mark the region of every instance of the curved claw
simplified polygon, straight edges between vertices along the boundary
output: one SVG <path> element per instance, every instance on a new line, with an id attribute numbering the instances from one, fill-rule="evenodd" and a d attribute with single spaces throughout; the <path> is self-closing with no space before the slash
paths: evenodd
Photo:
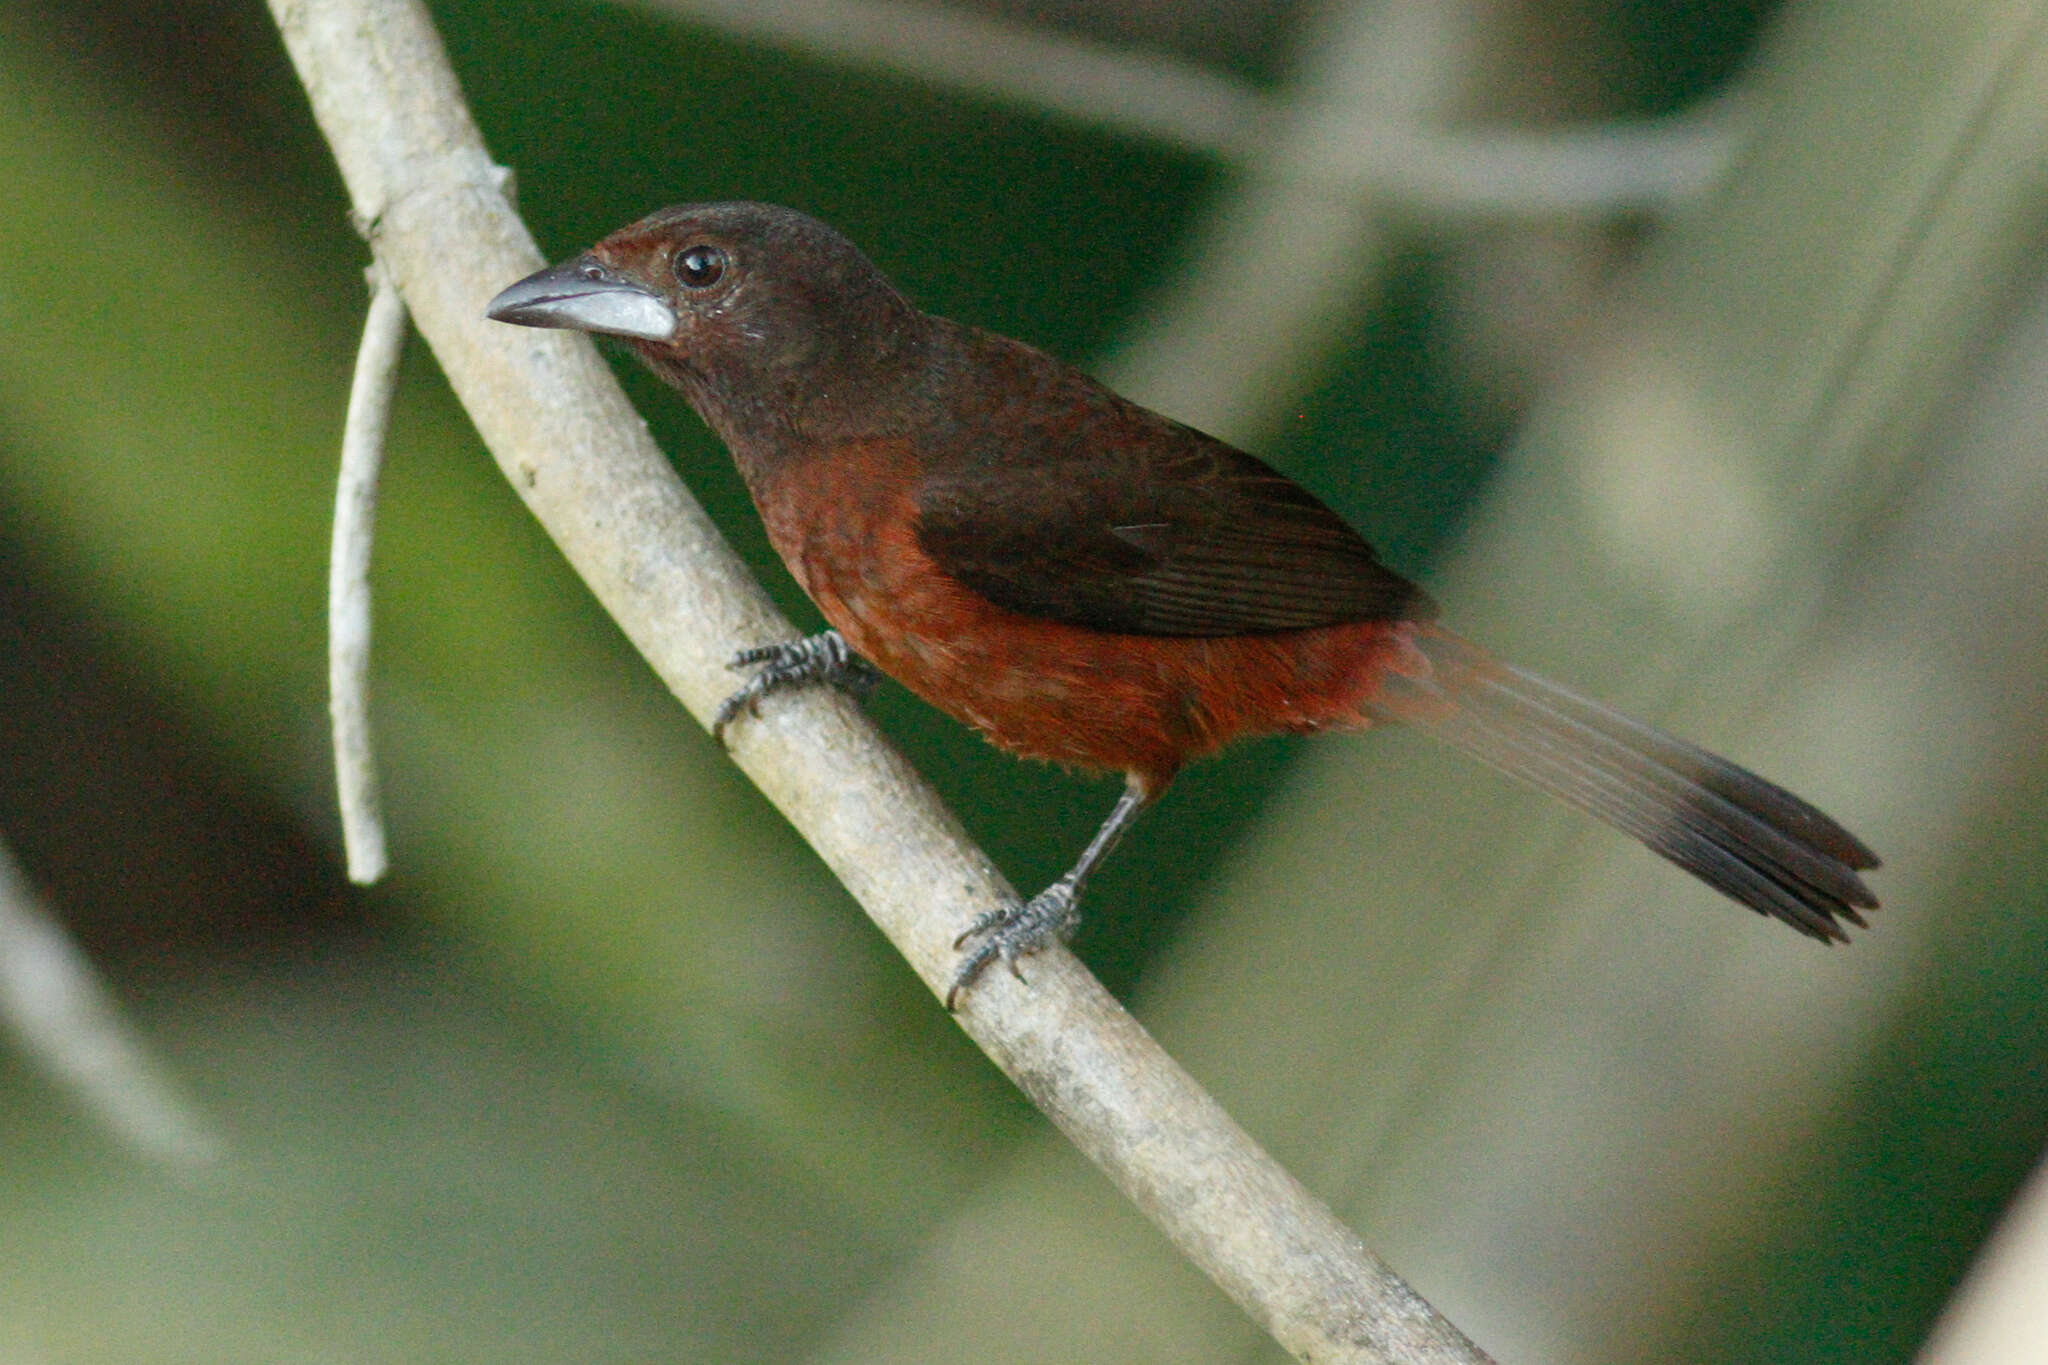
<path id="1" fill-rule="evenodd" d="M 743 712 L 758 717 L 760 700 L 774 693 L 817 682 L 828 682 L 863 698 L 882 677 L 874 666 L 849 648 L 837 631 L 827 631 L 804 639 L 749 648 L 736 654 L 726 666 L 736 670 L 759 666 L 759 672 L 723 701 L 713 719 L 710 732 L 722 744 L 727 726 Z"/>
<path id="2" fill-rule="evenodd" d="M 747 684 L 724 699 L 714 717 L 710 728 L 713 738 L 721 744 L 725 742 L 725 728 L 744 710 L 749 716 L 758 717 L 758 701 L 772 689 L 766 684 L 764 675 L 750 680 Z"/>
<path id="3" fill-rule="evenodd" d="M 1028 901 L 1011 903 L 983 914 L 953 941 L 957 951 L 977 939 L 958 965 L 945 997 L 945 1008 L 954 1010 L 962 993 L 999 957 L 1019 981 L 1025 980 L 1017 962 L 1022 955 L 1071 937 L 1079 918 L 1075 910 L 1076 884 L 1064 877 Z"/>

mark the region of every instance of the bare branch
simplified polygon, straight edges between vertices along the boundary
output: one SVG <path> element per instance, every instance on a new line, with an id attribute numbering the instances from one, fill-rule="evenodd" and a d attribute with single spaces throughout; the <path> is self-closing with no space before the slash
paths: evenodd
<path id="1" fill-rule="evenodd" d="M 2022 1365 L 2048 1358 L 2048 1299 L 2041 1292 L 2048 1279 L 2048 1165 L 2040 1165 L 2023 1184 L 1964 1281 L 1949 1302 L 1917 1359 L 1920 1365 Z"/>
<path id="2" fill-rule="evenodd" d="M 1390 203 L 1378 192 L 1333 194 L 1323 174 L 1331 148 L 1354 145 L 1371 128 L 1425 125 L 1443 116 L 1462 98 L 1484 7 L 1465 0 L 1383 4 L 1354 1 L 1320 8 L 1300 41 L 1305 54 L 1286 100 L 1269 155 L 1250 165 L 1196 226 L 1190 263 L 1109 364 L 1107 379 L 1120 391 L 1226 440 L 1250 442 L 1319 371 L 1337 335 L 1376 292 L 1400 239 Z M 1247 243 L 1258 243 L 1259 270 L 1238 269 Z"/>
<path id="3" fill-rule="evenodd" d="M 914 0 L 630 0 L 637 8 L 734 36 L 796 51 L 833 65 L 890 74 L 958 93 L 1030 106 L 1081 123 L 1234 159 L 1244 153 L 1264 107 L 1259 93 L 1233 78 L 1162 55 L 1129 50 L 958 7 Z"/>
<path id="4" fill-rule="evenodd" d="M 202 1165 L 218 1158 L 221 1145 L 202 1115 L 172 1086 L 121 1017 L 113 999 L 88 960 L 57 921 L 41 907 L 8 850 L 0 844 L 0 1018 L 51 1073 L 71 1088 L 116 1135 L 150 1158 L 180 1166 Z"/>
<path id="5" fill-rule="evenodd" d="M 349 879 L 359 884 L 372 884 L 384 874 L 387 861 L 369 714 L 369 668 L 371 625 L 369 571 L 379 475 L 405 329 L 405 308 L 396 286 L 373 264 L 366 273 L 372 290 L 344 430 L 333 527 L 329 584 L 329 687 L 337 788 Z"/>
<path id="6" fill-rule="evenodd" d="M 792 636 L 680 484 L 585 337 L 487 325 L 480 310 L 497 289 L 541 264 L 530 238 L 510 208 L 423 9 L 407 0 L 273 0 L 273 9 L 376 253 L 512 484 L 666 684 L 704 721 L 732 686 L 724 664 L 737 646 Z M 1035 956 L 1028 986 L 998 972 L 977 987 L 958 1016 L 963 1027 L 1177 1244 L 1291 1352 L 1320 1361 L 1465 1363 L 1486 1359 L 1242 1132 L 1067 953 Z M 952 936 L 1011 892 L 908 766 L 843 698 L 811 692 L 777 704 L 735 738 L 735 759 L 815 847 L 937 995 L 953 967 Z"/>
<path id="7" fill-rule="evenodd" d="M 1206 154 L 1251 171 L 1300 146 L 1287 127 L 1286 110 L 1246 83 L 1173 57 L 1115 46 L 952 6 L 909 0 L 630 0 L 637 7 L 748 40 L 765 42 L 840 65 L 905 77 L 964 94 L 1028 106 L 1068 119 Z M 1324 192 L 1392 200 L 1411 216 L 1493 218 L 1661 209 L 1698 195 L 1717 179 L 1737 141 L 1718 114 L 1539 132 L 1441 129 L 1428 121 L 1390 117 L 1315 146 L 1309 168 Z"/>

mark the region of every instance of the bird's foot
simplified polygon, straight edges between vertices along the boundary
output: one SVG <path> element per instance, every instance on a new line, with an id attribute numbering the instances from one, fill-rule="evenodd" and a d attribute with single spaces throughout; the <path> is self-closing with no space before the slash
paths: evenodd
<path id="1" fill-rule="evenodd" d="M 1014 902 L 984 914 L 954 940 L 954 949 L 966 949 L 947 992 L 944 1003 L 949 1011 L 955 1008 L 961 992 L 971 985 L 989 964 L 1000 959 L 1021 982 L 1024 978 L 1017 966 L 1018 957 L 1052 943 L 1068 940 L 1078 924 L 1076 884 L 1065 876 L 1028 901 Z"/>
<path id="2" fill-rule="evenodd" d="M 823 681 L 863 698 L 880 680 L 880 672 L 864 658 L 852 651 L 835 629 L 802 639 L 747 649 L 737 654 L 727 665 L 735 670 L 758 668 L 746 684 L 723 701 L 711 725 L 713 737 L 723 743 L 725 728 L 742 712 L 757 717 L 760 700 L 774 693 Z"/>

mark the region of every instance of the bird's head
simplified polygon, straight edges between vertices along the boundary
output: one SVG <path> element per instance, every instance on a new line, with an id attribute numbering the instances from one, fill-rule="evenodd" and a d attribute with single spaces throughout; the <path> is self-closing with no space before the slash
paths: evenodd
<path id="1" fill-rule="evenodd" d="M 842 383 L 914 332 L 919 313 L 860 251 L 834 229 L 800 212 L 772 205 L 740 202 L 670 206 L 613 233 L 582 254 L 517 282 L 491 300 L 485 316 L 509 324 L 577 330 L 625 338 L 656 371 L 682 388 L 701 409 L 773 398 L 800 399 L 802 390 Z"/>

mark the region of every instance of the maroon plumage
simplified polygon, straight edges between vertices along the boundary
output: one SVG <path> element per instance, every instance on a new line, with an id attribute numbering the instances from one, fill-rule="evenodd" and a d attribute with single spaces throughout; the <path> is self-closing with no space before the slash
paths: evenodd
<path id="1" fill-rule="evenodd" d="M 1014 957 L 1071 929 L 1079 886 L 1137 814 L 1187 762 L 1248 734 L 1408 723 L 1610 823 L 1734 899 L 1816 938 L 1837 939 L 1877 902 L 1858 875 L 1878 858 L 1820 810 L 1740 767 L 1496 660 L 1436 623 L 1429 597 L 1382 564 L 1356 532 L 1292 481 L 1251 456 L 1130 402 L 1077 370 L 1025 344 L 919 312 L 839 233 L 793 210 L 746 203 L 676 206 L 620 230 L 577 259 L 519 282 L 491 304 L 493 318 L 623 335 L 658 374 L 678 388 L 731 449 L 778 551 L 839 636 L 753 653 L 765 671 L 729 705 L 721 723 L 777 686 L 858 672 L 847 648 L 1014 753 L 1127 775 L 1127 792 L 1072 871 L 1038 896 L 975 925 L 949 1001 L 992 959 Z"/>

